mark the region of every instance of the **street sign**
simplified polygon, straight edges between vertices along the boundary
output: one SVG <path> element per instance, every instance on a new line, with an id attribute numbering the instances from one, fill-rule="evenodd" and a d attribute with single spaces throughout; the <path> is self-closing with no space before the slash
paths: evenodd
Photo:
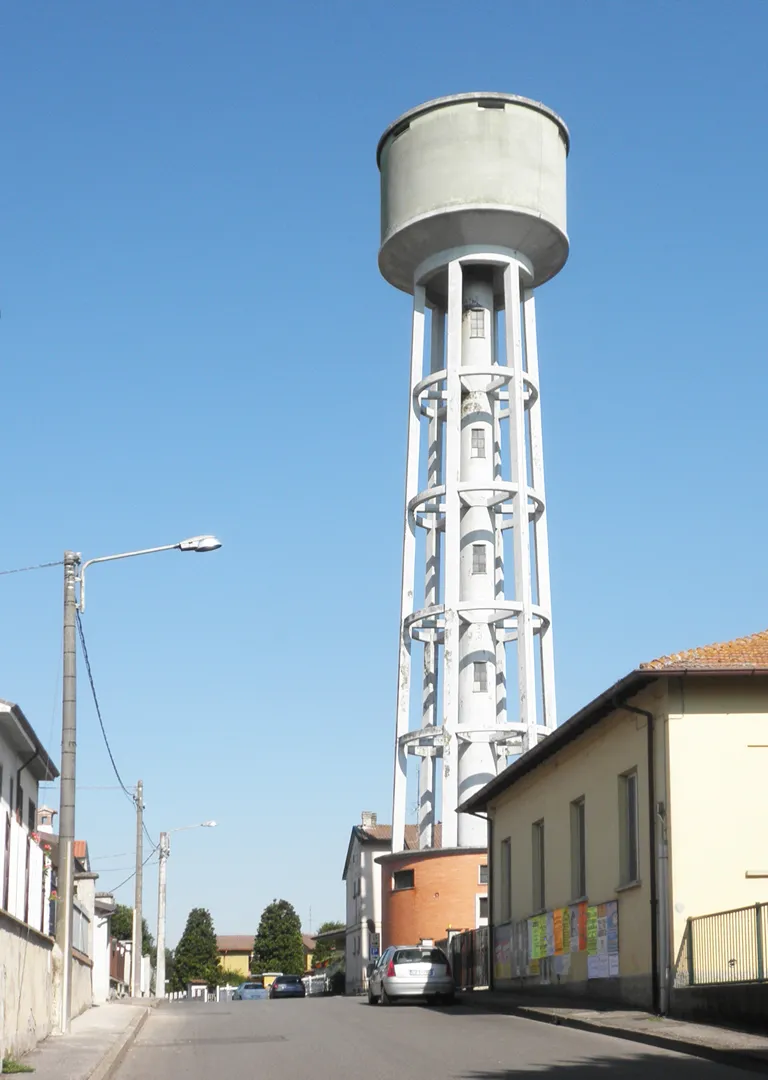
<path id="1" fill-rule="evenodd" d="M 380 954 L 380 937 L 378 933 L 370 934 L 369 945 L 369 955 L 371 959 L 377 959 Z"/>

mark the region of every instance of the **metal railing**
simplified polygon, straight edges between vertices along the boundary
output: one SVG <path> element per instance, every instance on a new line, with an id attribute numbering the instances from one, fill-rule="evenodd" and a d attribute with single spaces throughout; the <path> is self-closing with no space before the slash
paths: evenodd
<path id="1" fill-rule="evenodd" d="M 76 901 L 73 905 L 73 929 L 72 944 L 73 948 L 86 956 L 89 956 L 89 934 L 90 918 Z"/>
<path id="2" fill-rule="evenodd" d="M 766 942 L 768 938 L 768 904 L 758 903 L 752 906 L 688 919 L 675 970 L 674 988 L 735 983 L 763 982 L 766 978 Z"/>
<path id="3" fill-rule="evenodd" d="M 454 935 L 450 942 L 450 951 L 449 955 L 455 983 L 458 989 L 469 989 L 489 986 L 490 980 L 490 956 L 488 927 L 481 927 L 477 929 L 465 931 Z"/>

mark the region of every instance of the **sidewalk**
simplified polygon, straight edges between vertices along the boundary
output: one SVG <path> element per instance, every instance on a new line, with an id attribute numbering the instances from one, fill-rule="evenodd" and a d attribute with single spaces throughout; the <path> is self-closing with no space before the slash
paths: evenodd
<path id="1" fill-rule="evenodd" d="M 636 1010 L 618 1010 L 575 1007 L 573 1002 L 548 1002 L 517 994 L 486 990 L 461 992 L 456 997 L 460 1003 L 482 1011 L 505 1013 L 537 1021 L 556 1024 L 639 1042 L 741 1068 L 768 1073 L 768 1037 L 727 1028 L 676 1020 Z"/>
<path id="2" fill-rule="evenodd" d="M 70 1034 L 63 1036 L 52 1035 L 23 1058 L 23 1063 L 32 1067 L 38 1080 L 106 1080 L 120 1060 L 125 1050 L 130 1046 L 150 1011 L 151 1005 L 149 1000 L 108 1003 L 88 1010 L 72 1022 Z"/>

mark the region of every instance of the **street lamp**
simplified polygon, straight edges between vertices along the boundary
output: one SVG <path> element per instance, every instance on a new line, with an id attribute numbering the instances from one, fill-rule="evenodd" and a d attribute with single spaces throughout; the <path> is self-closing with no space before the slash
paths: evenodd
<path id="1" fill-rule="evenodd" d="M 62 700 L 62 741 L 60 787 L 59 858 L 59 901 L 56 934 L 57 942 L 62 952 L 62 970 L 59 1026 L 63 1035 L 70 1031 L 71 1009 L 74 879 L 73 847 L 75 836 L 76 724 L 76 613 L 85 609 L 85 570 L 90 565 L 169 550 L 204 552 L 215 550 L 222 545 L 213 535 L 191 537 L 174 544 L 111 555 L 89 560 L 82 564 L 79 575 L 77 569 L 81 562 L 81 554 L 70 551 L 64 552 L 64 598 Z M 140 974 L 141 950 L 134 947 L 134 983 L 138 982 L 136 972 Z M 139 933 L 141 929 L 141 914 L 139 910 Z M 79 598 L 75 589 L 79 583 Z"/>
<path id="2" fill-rule="evenodd" d="M 169 834 L 196 828 L 211 828 L 216 827 L 216 821 L 207 821 L 194 825 L 176 828 L 160 834 L 159 849 L 158 884 L 157 958 L 155 982 L 155 994 L 162 999 L 165 995 L 165 934 L 166 912 L 166 863 L 170 853 Z"/>

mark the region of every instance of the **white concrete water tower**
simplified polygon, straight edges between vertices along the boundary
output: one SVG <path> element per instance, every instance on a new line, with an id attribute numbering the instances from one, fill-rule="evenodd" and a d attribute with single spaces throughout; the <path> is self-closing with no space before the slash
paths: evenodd
<path id="1" fill-rule="evenodd" d="M 527 751 L 555 727 L 555 688 L 534 289 L 560 271 L 568 256 L 566 225 L 566 161 L 569 137 L 564 121 L 540 103 L 503 93 L 465 93 L 430 101 L 401 116 L 382 135 L 377 155 L 381 176 L 381 273 L 391 284 L 413 296 L 393 814 L 393 852 L 403 850 L 407 809 L 406 770 L 409 753 L 420 758 L 418 822 L 420 848 L 431 848 L 436 817 L 437 766 L 440 761 L 442 848 L 485 846 L 485 822 L 456 812 L 458 806 L 506 766 L 508 757 Z"/>

